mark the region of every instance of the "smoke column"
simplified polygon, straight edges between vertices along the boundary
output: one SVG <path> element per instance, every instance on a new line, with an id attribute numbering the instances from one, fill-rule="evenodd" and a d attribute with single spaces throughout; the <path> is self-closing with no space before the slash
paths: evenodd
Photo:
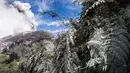
<path id="1" fill-rule="evenodd" d="M 32 32 L 30 31 L 34 31 L 36 30 L 36 26 L 38 25 L 36 21 L 35 22 L 35 18 L 34 15 L 30 9 L 31 7 L 29 3 L 23 3 L 19 1 L 15 1 L 12 5 L 8 3 L 8 0 L 0 0 L 0 38 L 2 38 L 6 36 L 18 33 L 29 31 Z"/>

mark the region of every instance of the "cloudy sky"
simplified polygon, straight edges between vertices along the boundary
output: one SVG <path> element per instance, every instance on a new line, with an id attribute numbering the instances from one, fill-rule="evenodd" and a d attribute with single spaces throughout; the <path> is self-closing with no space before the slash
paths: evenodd
<path id="1" fill-rule="evenodd" d="M 72 4 L 74 0 L 0 0 L 0 11 L 1 9 L 0 16 L 0 38 L 6 36 L 10 34 L 26 31 L 33 31 L 38 30 L 36 31 L 42 30 L 49 31 L 55 34 L 62 30 L 66 30 L 68 29 L 64 26 L 63 25 L 68 23 L 68 19 L 72 18 L 75 19 L 79 17 L 80 16 L 81 8 L 82 8 L 81 5 L 76 4 Z M 52 13 L 54 12 L 59 15 L 55 17 L 49 14 L 46 14 L 44 13 L 49 11 L 53 11 Z"/>

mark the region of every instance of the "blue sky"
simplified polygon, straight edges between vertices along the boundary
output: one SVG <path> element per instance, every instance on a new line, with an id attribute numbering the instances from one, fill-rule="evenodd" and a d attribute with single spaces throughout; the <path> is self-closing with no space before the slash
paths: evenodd
<path id="1" fill-rule="evenodd" d="M 63 24 L 63 20 L 65 24 L 66 23 L 69 21 L 67 20 L 71 18 L 75 19 L 79 17 L 80 16 L 81 8 L 82 8 L 81 5 L 76 4 L 72 4 L 73 0 L 19 0 L 23 2 L 27 2 L 31 5 L 31 9 L 34 14 L 35 14 L 36 18 L 37 21 L 39 25 L 38 25 L 37 29 L 38 31 L 41 30 L 45 30 L 49 31 L 53 33 L 56 33 L 62 30 L 66 30 L 66 27 L 62 26 Z M 47 14 L 42 14 L 42 12 L 49 11 L 51 10 L 55 11 L 58 15 L 59 16 L 55 17 L 54 18 Z"/>

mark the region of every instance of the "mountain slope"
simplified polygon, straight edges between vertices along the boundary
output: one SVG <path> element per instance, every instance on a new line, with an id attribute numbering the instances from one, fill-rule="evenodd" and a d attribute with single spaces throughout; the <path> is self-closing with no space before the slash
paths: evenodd
<path id="1" fill-rule="evenodd" d="M 10 36 L 8 36 L 2 39 L 0 45 L 0 55 L 1 59 L 0 63 L 0 72 L 5 73 L 10 73 L 10 72 L 14 73 L 13 70 L 16 71 L 18 70 L 16 69 L 15 68 L 18 68 L 19 64 L 24 61 L 31 56 L 38 53 L 39 51 L 40 53 L 42 49 L 43 50 L 49 52 L 53 51 L 54 46 L 52 38 L 53 38 L 51 34 L 47 32 L 41 31 L 37 31 L 35 32 L 25 33 L 21 33 L 16 35 Z M 18 66 L 14 68 L 12 71 L 9 66 L 10 66 L 11 63 L 20 63 L 16 65 Z M 6 65 L 6 66 L 2 68 L 1 66 L 4 66 L 2 65 Z M 2 59 L 3 57 L 3 61 Z M 12 66 L 11 68 L 13 68 Z M 4 59 L 5 58 L 7 59 Z"/>

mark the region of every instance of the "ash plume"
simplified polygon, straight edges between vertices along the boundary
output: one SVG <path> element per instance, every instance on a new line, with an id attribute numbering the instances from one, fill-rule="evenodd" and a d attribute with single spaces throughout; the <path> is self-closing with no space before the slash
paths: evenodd
<path id="1" fill-rule="evenodd" d="M 14 1 L 13 4 L 9 4 L 9 0 L 0 0 L 0 38 L 2 38 L 6 36 L 18 33 L 29 31 L 34 31 L 36 30 L 36 26 L 38 25 L 36 21 L 35 22 L 35 17 L 31 10 L 30 9 L 31 7 L 29 3 L 23 3 L 19 1 Z"/>

